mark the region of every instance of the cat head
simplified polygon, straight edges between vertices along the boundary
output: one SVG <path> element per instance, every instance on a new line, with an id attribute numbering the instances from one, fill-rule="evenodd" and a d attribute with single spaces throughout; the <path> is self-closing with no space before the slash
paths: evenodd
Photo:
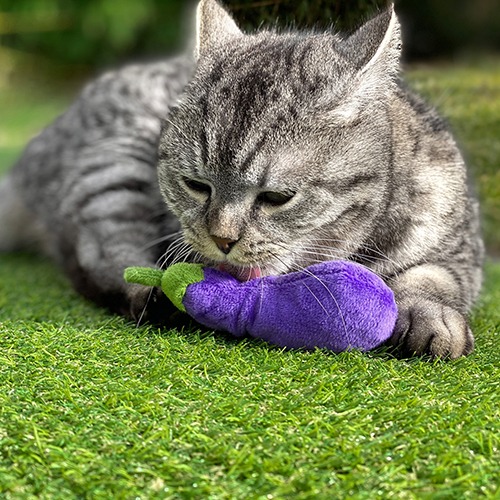
<path id="1" fill-rule="evenodd" d="M 391 174 L 391 126 L 387 105 L 397 92 L 401 41 L 399 24 L 392 8 L 371 20 L 346 39 L 331 33 L 278 32 L 264 31 L 253 34 L 243 34 L 228 13 L 214 0 L 201 0 L 197 12 L 196 72 L 176 106 L 172 110 L 161 134 L 158 165 L 160 188 L 169 208 L 180 218 L 186 242 L 207 261 L 222 264 L 237 274 L 258 269 L 264 274 L 280 273 L 321 260 L 344 258 L 361 246 L 382 213 L 388 196 Z"/>

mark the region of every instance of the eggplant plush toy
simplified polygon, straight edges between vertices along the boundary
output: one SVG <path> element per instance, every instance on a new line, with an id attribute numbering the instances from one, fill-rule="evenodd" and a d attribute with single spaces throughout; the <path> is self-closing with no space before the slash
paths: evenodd
<path id="1" fill-rule="evenodd" d="M 259 277 L 243 282 L 223 271 L 196 264 L 181 263 L 175 264 L 163 271 L 150 268 L 132 267 L 125 270 L 125 278 L 127 282 L 151 286 L 159 286 L 177 308 L 185 312 L 201 324 L 212 329 L 226 331 L 237 337 L 248 335 L 282 347 L 311 349 L 322 348 L 337 352 L 353 349 L 368 351 L 382 344 L 391 336 L 397 317 L 397 308 L 392 291 L 377 275 L 356 263 L 343 261 L 328 261 L 313 265 L 301 271 L 277 276 Z"/>

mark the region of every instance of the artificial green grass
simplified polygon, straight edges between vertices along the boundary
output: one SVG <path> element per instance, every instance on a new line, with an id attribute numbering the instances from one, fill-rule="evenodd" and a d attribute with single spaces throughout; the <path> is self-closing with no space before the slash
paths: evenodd
<path id="1" fill-rule="evenodd" d="M 487 264 L 485 290 L 471 321 L 478 341 L 473 355 L 453 362 L 395 359 L 383 351 L 367 353 L 286 352 L 258 341 L 240 340 L 191 327 L 168 331 L 135 326 L 96 307 L 77 296 L 60 272 L 47 260 L 28 254 L 0 255 L 0 496 L 8 498 L 288 498 L 301 499 L 362 498 L 414 498 L 423 499 L 499 498 L 500 428 L 500 364 L 498 342 L 500 327 L 500 263 Z M 58 96 L 47 109 L 45 99 L 36 110 L 36 96 L 27 104 L 9 89 L 0 94 L 0 104 L 16 103 L 9 129 L 0 124 L 0 162 L 21 146 L 16 137 L 33 133 L 44 115 L 51 117 L 68 98 Z M 497 156 L 482 151 L 484 144 L 497 144 L 500 128 L 486 108 L 476 108 L 472 97 L 467 105 L 457 98 L 458 114 L 476 125 L 478 113 L 489 120 L 485 139 L 451 119 L 465 143 L 470 142 L 472 160 L 479 159 L 491 183 L 495 178 Z M 461 75 L 460 95 L 466 95 L 466 79 L 490 74 L 485 69 L 426 68 L 414 73 L 416 83 L 437 98 L 455 81 L 449 75 Z M 485 200 L 495 206 L 499 199 Z M 34 121 L 27 125 L 33 109 Z M 491 241 L 498 237 L 488 232 Z"/>
<path id="2" fill-rule="evenodd" d="M 365 354 L 354 352 L 334 355 L 323 352 L 285 352 L 257 341 L 238 341 L 206 331 L 160 331 L 151 327 L 138 328 L 81 300 L 50 263 L 25 255 L 3 256 L 0 274 L 2 305 L 0 316 L 0 492 L 13 498 L 34 496 L 110 498 L 154 497 L 203 498 L 298 498 L 493 498 L 498 494 L 500 358 L 496 339 L 500 324 L 499 300 L 500 265 L 488 265 L 489 282 L 473 323 L 478 339 L 475 354 L 455 362 L 399 361 L 382 352 Z"/>

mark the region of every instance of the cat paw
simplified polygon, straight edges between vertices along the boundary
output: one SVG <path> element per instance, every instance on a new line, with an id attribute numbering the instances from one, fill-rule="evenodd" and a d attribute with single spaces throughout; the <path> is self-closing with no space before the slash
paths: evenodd
<path id="1" fill-rule="evenodd" d="M 420 299 L 410 304 L 400 304 L 398 318 L 393 334 L 388 344 L 396 347 L 405 356 L 415 356 L 428 355 L 432 357 L 455 359 L 461 356 L 470 354 L 474 346 L 474 339 L 465 317 L 453 308 L 427 299 Z"/>
<path id="2" fill-rule="evenodd" d="M 164 294 L 160 288 L 154 287 L 146 287 L 138 285 L 132 285 L 128 292 L 129 300 L 129 317 L 138 324 L 148 323 L 160 325 L 169 323 L 171 316 L 178 311 L 168 298 Z"/>

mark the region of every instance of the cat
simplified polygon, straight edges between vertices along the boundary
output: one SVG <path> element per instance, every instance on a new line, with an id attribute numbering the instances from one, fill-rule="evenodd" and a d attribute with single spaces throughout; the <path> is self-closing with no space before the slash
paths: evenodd
<path id="1" fill-rule="evenodd" d="M 70 109 L 32 140 L 9 175 L 0 184 L 0 250 L 11 250 L 35 240 L 60 263 L 77 290 L 89 299 L 136 320 L 145 310 L 151 320 L 167 317 L 165 300 L 158 291 L 123 283 L 123 268 L 134 265 L 166 265 L 175 260 L 190 259 L 221 267 L 242 280 L 299 270 L 317 261 L 343 259 L 359 262 L 383 277 L 395 294 L 400 314 L 390 343 L 402 354 L 454 358 L 470 353 L 475 343 L 466 317 L 481 288 L 483 251 L 477 205 L 468 182 L 464 161 L 448 128 L 435 111 L 405 86 L 401 73 L 401 28 L 393 8 L 381 12 L 348 37 L 328 32 L 262 31 L 245 35 L 227 12 L 216 0 L 201 0 L 197 9 L 196 46 L 193 57 L 185 56 L 153 64 L 136 65 L 108 73 L 88 85 Z"/>

